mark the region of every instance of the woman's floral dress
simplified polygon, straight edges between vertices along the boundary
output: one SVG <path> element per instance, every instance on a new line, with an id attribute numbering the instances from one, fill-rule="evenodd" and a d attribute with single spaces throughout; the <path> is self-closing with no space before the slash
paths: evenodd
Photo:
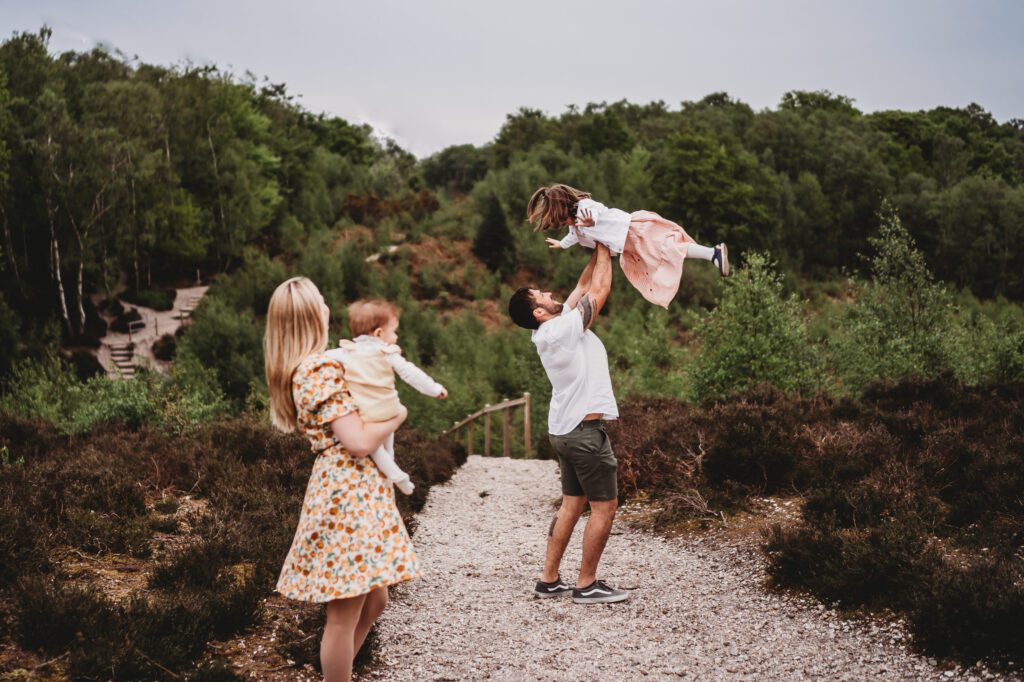
<path id="1" fill-rule="evenodd" d="M 412 579 L 419 574 L 419 566 L 407 532 L 395 504 L 393 487 L 379 471 L 370 457 L 352 458 L 332 434 L 331 422 L 356 408 L 345 383 L 343 365 L 321 353 L 316 353 L 303 360 L 294 373 L 292 386 L 299 430 L 309 438 L 313 451 L 318 453 L 307 488 L 298 527 L 277 584 L 276 590 L 288 598 L 310 602 L 324 602 L 358 596 L 374 589 Z"/>

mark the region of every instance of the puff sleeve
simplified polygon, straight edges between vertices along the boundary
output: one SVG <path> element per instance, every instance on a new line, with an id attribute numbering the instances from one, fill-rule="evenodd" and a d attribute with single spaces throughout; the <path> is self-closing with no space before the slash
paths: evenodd
<path id="1" fill-rule="evenodd" d="M 344 378 L 344 368 L 339 361 L 323 354 L 301 366 L 293 379 L 293 394 L 299 422 L 309 426 L 319 426 L 328 424 L 352 411 L 355 405 Z"/>

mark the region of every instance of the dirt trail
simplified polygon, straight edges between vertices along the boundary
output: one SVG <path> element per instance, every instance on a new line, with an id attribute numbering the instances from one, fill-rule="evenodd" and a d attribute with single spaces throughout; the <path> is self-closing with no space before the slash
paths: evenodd
<path id="1" fill-rule="evenodd" d="M 765 588 L 763 562 L 751 545 L 667 538 L 636 530 L 617 520 L 599 574 L 614 585 L 634 589 L 630 601 L 614 605 L 580 606 L 564 598 L 537 600 L 532 595 L 559 486 L 555 462 L 473 456 L 448 484 L 432 488 L 427 506 L 418 515 L 414 543 L 426 569 L 425 577 L 402 586 L 379 623 L 380 662 L 369 679 L 660 679 L 664 678 L 778 680 L 807 679 L 984 679 L 991 673 L 942 668 L 905 647 L 906 635 L 898 625 L 851 621 L 813 601 L 779 594 Z M 563 562 L 563 577 L 573 579 L 579 564 L 582 521 Z"/>

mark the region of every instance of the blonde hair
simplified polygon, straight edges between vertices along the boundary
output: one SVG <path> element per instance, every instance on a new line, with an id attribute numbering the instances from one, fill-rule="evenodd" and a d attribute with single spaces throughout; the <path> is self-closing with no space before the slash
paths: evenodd
<path id="1" fill-rule="evenodd" d="M 393 319 L 398 319 L 400 315 L 399 308 L 390 302 L 378 299 L 362 299 L 351 304 L 348 308 L 349 327 L 353 337 L 372 334 L 376 329 L 385 327 Z"/>
<path id="2" fill-rule="evenodd" d="M 296 408 L 292 391 L 292 377 L 299 364 L 308 356 L 325 349 L 328 341 L 328 330 L 322 312 L 322 296 L 314 283 L 306 277 L 294 277 L 278 285 L 269 301 L 264 342 L 265 372 L 270 396 L 271 420 L 274 426 L 284 432 L 294 431 L 296 427 Z"/>
<path id="3" fill-rule="evenodd" d="M 536 224 L 535 231 L 542 231 L 565 226 L 571 218 L 575 218 L 576 206 L 580 200 L 590 198 L 591 194 L 564 184 L 554 184 L 547 187 L 542 187 L 536 191 L 528 202 L 527 211 L 528 220 Z"/>

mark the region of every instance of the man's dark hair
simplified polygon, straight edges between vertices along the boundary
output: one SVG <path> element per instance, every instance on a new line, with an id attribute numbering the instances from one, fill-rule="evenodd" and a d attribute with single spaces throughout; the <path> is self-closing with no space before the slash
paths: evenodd
<path id="1" fill-rule="evenodd" d="M 528 329 L 535 330 L 539 328 L 539 323 L 534 316 L 533 312 L 536 307 L 530 288 L 522 287 L 515 292 L 510 299 L 508 309 L 509 315 L 515 324 L 523 328 Z"/>

